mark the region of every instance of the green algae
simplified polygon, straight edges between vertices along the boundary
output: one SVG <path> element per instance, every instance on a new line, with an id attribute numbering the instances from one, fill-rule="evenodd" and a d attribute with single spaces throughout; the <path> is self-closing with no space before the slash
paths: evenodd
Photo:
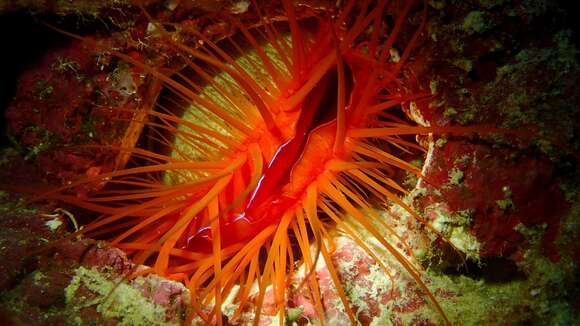
<path id="1" fill-rule="evenodd" d="M 65 290 L 65 294 L 66 304 L 72 306 L 74 311 L 80 312 L 82 308 L 95 306 L 97 311 L 104 317 L 118 320 L 118 325 L 168 325 L 173 323 L 166 321 L 166 309 L 152 302 L 143 296 L 141 292 L 125 283 L 113 281 L 95 267 L 89 269 L 81 266 L 76 271 L 75 275 Z M 90 291 L 91 295 L 79 296 L 81 287 Z"/>
<path id="2" fill-rule="evenodd" d="M 458 295 L 447 298 L 437 298 L 440 304 L 450 320 L 458 322 L 460 321 L 462 325 L 480 325 L 488 323 L 500 323 L 504 325 L 516 325 L 522 321 L 517 319 L 521 316 L 511 316 L 514 312 L 514 307 L 521 299 L 525 294 L 525 287 L 524 282 L 520 281 L 496 284 L 487 283 L 483 280 L 473 279 L 464 275 L 454 276 L 449 276 L 441 274 L 434 274 L 430 273 L 429 276 L 432 280 L 431 289 L 440 288 Z"/>
<path id="3" fill-rule="evenodd" d="M 482 0 L 473 2 L 447 1 L 429 1 L 433 8 L 440 9 L 451 3 L 463 11 L 463 19 L 449 23 L 449 16 L 452 11 L 440 10 L 435 12 L 428 26 L 428 33 L 444 52 L 445 64 L 459 68 L 452 77 L 436 72 L 429 77 L 438 85 L 437 107 L 447 108 L 442 115 L 459 124 L 477 123 L 493 117 L 488 108 L 497 108 L 502 119 L 502 128 L 519 128 L 531 124 L 538 127 L 539 133 L 534 142 L 541 151 L 553 157 L 562 153 L 552 144 L 555 137 L 549 133 L 566 134 L 569 140 L 573 135 L 572 118 L 579 110 L 572 99 L 578 74 L 577 54 L 571 30 L 562 29 L 562 24 L 552 23 L 558 26 L 550 44 L 524 40 L 514 40 L 514 36 L 506 33 L 513 18 L 506 17 L 518 17 L 523 25 L 532 24 L 523 17 L 530 17 L 535 23 L 541 15 L 563 14 L 556 3 L 544 0 L 526 0 L 520 5 L 502 0 Z M 498 64 L 495 76 L 488 71 L 488 58 L 501 57 L 493 62 Z M 477 91 L 463 96 L 457 88 L 465 88 Z M 481 37 L 478 41 L 470 40 L 473 36 Z M 540 74 L 542 78 L 529 78 Z M 492 141 L 493 136 L 485 136 Z"/>
<path id="4" fill-rule="evenodd" d="M 31 147 L 27 148 L 21 148 L 26 154 L 24 157 L 25 160 L 32 160 L 42 153 L 53 149 L 56 143 L 55 135 L 47 129 L 41 127 L 35 126 L 30 126 L 25 129 L 24 133 L 29 132 L 37 135 L 41 140 L 35 145 Z"/>
<path id="5" fill-rule="evenodd" d="M 444 0 L 429 0 L 429 5 L 434 8 L 440 10 L 446 7 L 446 1 Z"/>
<path id="6" fill-rule="evenodd" d="M 409 188 L 407 189 L 412 189 L 416 186 L 419 179 L 417 175 L 413 173 L 406 171 L 405 172 L 405 177 L 402 183 L 402 185 L 403 185 Z M 418 159 L 408 162 L 412 165 L 420 169 L 421 168 L 423 164 L 423 160 L 419 159 Z"/>
<path id="7" fill-rule="evenodd" d="M 431 80 L 429 84 L 429 87 L 431 94 L 436 94 L 438 92 L 439 88 L 439 82 L 435 80 Z"/>
<path id="8" fill-rule="evenodd" d="M 37 94 L 38 99 L 43 100 L 47 99 L 51 97 L 54 91 L 54 87 L 44 80 L 40 80 L 36 82 L 35 87 L 35 91 Z"/>
<path id="9" fill-rule="evenodd" d="M 440 148 L 444 147 L 447 142 L 447 139 L 445 137 L 442 137 L 438 138 L 435 142 L 435 146 L 439 148 Z"/>
<path id="10" fill-rule="evenodd" d="M 486 31 L 492 27 L 491 23 L 484 12 L 480 11 L 473 11 L 468 13 L 464 20 L 461 28 L 469 34 L 478 33 L 482 33 Z"/>
<path id="11" fill-rule="evenodd" d="M 56 61 L 51 67 L 54 71 L 63 74 L 68 72 L 72 72 L 76 75 L 77 74 L 79 69 L 80 69 L 80 64 L 76 61 L 66 57 L 61 57 L 59 56 L 56 60 Z"/>
<path id="12" fill-rule="evenodd" d="M 47 276 L 43 273 L 39 271 L 36 271 L 32 273 L 32 277 L 33 283 L 37 286 L 46 285 Z"/>
<path id="13" fill-rule="evenodd" d="M 543 234 L 547 228 L 545 224 L 529 227 L 519 224 L 514 229 L 523 234 L 530 247 L 524 251 L 524 259 L 518 263 L 518 268 L 527 275 L 528 292 L 531 297 L 529 303 L 538 320 L 542 320 L 551 325 L 571 325 L 580 323 L 580 316 L 574 314 L 571 304 L 573 297 L 578 295 L 578 290 L 573 287 L 578 268 L 577 264 L 566 250 L 562 251 L 563 257 L 557 262 L 553 262 L 541 253 Z"/>
<path id="14" fill-rule="evenodd" d="M 25 199 L 20 197 L 15 199 L 10 199 L 8 193 L 3 191 L 0 191 L 3 195 L 0 195 L 0 213 L 4 213 L 11 212 L 14 216 L 23 215 L 30 215 L 35 214 L 39 211 L 36 208 L 27 206 Z"/>
<path id="15" fill-rule="evenodd" d="M 561 30 L 552 36 L 553 47 L 547 48 L 531 47 L 523 49 L 516 54 L 514 62 L 498 67 L 496 73 L 496 81 L 483 90 L 497 101 L 500 112 L 504 120 L 502 127 L 507 128 L 515 128 L 531 123 L 539 128 L 534 141 L 537 148 L 552 158 L 560 157 L 562 150 L 552 144 L 554 138 L 569 140 L 573 139 L 574 131 L 574 121 L 572 117 L 580 111 L 568 94 L 574 89 L 577 79 L 577 73 L 580 69 L 576 58 L 578 52 L 573 44 L 571 30 Z M 536 75 L 540 70 L 544 76 L 542 84 L 529 77 Z M 520 90 L 509 94 L 495 94 L 496 90 L 503 89 Z"/>
<path id="16" fill-rule="evenodd" d="M 515 205 L 512 200 L 512 192 L 510 188 L 506 186 L 504 186 L 503 188 L 502 186 L 502 191 L 504 194 L 504 198 L 496 201 L 497 206 L 501 209 L 505 211 L 509 208 L 514 209 L 516 208 Z"/>
<path id="17" fill-rule="evenodd" d="M 295 307 L 293 308 L 288 308 L 286 314 L 286 324 L 289 325 L 301 318 L 304 312 L 304 308 L 302 307 Z"/>
<path id="18" fill-rule="evenodd" d="M 464 176 L 464 172 L 456 167 L 455 167 L 448 171 L 448 185 L 458 186 L 462 183 Z"/>
<path id="19" fill-rule="evenodd" d="M 469 72 L 473 70 L 473 61 L 468 59 L 463 58 L 461 59 L 457 59 L 452 61 L 452 64 L 457 67 L 461 69 L 466 72 Z"/>
<path id="20" fill-rule="evenodd" d="M 511 280 L 506 282 L 493 282 L 464 275 L 451 276 L 431 271 L 427 275 L 431 281 L 430 286 L 431 290 L 442 289 L 456 295 L 454 296 L 437 298 L 439 303 L 450 319 L 463 325 L 475 325 L 490 324 L 513 325 L 529 324 L 534 325 L 571 325 L 580 321 L 574 315 L 568 302 L 561 295 L 566 276 L 564 271 L 571 268 L 562 268 L 562 264 L 555 264 L 540 256 L 529 257 L 525 260 L 530 268 L 525 270 L 528 278 Z M 423 313 L 427 315 L 431 314 L 433 318 L 438 318 L 430 310 L 424 309 Z"/>
<path id="21" fill-rule="evenodd" d="M 457 109 L 452 107 L 447 107 L 443 113 L 443 116 L 446 117 L 450 118 L 454 117 L 458 114 L 458 110 Z"/>

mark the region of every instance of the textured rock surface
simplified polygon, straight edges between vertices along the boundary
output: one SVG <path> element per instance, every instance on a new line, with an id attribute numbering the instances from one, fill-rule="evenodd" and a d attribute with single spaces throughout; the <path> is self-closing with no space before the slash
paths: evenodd
<path id="1" fill-rule="evenodd" d="M 452 321 L 465 325 L 579 324 L 578 287 L 580 200 L 578 162 L 579 111 L 577 37 L 561 3 L 550 1 L 456 1 L 434 0 L 428 2 L 430 21 L 413 67 L 420 83 L 429 85 L 434 96 L 429 103 L 419 103 L 410 115 L 423 124 L 491 125 L 528 131 L 523 137 L 498 134 L 440 135 L 418 140 L 430 149 L 426 157 L 414 157 L 426 176 L 407 199 L 455 248 L 425 230 L 397 206 L 385 218 L 412 247 L 415 264 L 427 269 L 422 277 Z M 27 209 L 17 208 L 19 198 L 3 191 L 0 224 L 0 301 L 2 321 L 19 325 L 88 324 L 177 324 L 184 320 L 190 299 L 182 284 L 152 276 L 124 279 L 134 268 L 122 252 L 91 240 L 63 242 L 38 258 L 28 256 L 32 251 L 74 229 L 71 215 L 80 221 L 86 216 L 68 213 L 54 202 Z M 96 151 L 62 151 L 60 146 L 137 142 L 138 131 L 127 133 L 128 124 L 110 126 L 111 112 L 138 109 L 153 85 L 137 70 L 94 48 L 75 43 L 52 50 L 21 75 L 14 101 L 5 110 L 15 151 L 4 151 L 0 160 L 2 181 L 10 179 L 13 184 L 31 184 L 45 178 L 60 183 L 77 174 L 97 175 L 125 163 L 123 159 Z M 441 319 L 413 279 L 393 257 L 377 249 L 385 270 L 352 241 L 337 235 L 333 257 L 346 290 L 362 325 L 441 325 Z M 128 5 L 110 1 L 89 6 L 82 1 L 72 5 L 57 1 L 51 8 L 26 2 L 2 2 L 0 13 L 25 8 L 81 17 L 86 15 L 108 20 L 112 36 L 93 36 L 97 43 L 112 46 L 152 65 L 165 65 L 167 59 L 151 55 L 165 45 L 139 43 L 148 36 L 148 23 L 135 7 L 118 15 Z M 217 7 L 243 12 L 245 2 L 167 2 L 162 6 L 152 6 L 159 18 L 202 29 L 209 35 L 228 35 L 230 26 L 187 17 L 194 10 L 215 11 Z M 293 290 L 287 304 L 288 323 L 305 324 L 319 319 L 309 295 L 302 286 L 300 269 L 289 283 Z M 327 323 L 349 324 L 326 266 L 320 262 L 316 270 L 322 289 Z M 237 323 L 248 324 L 254 315 L 247 311 Z M 412 189 L 418 180 L 406 175 L 405 184 Z M 264 316 L 263 324 L 277 323 L 276 317 Z M 225 305 L 222 309 L 226 315 L 236 308 Z M 271 302 L 266 295 L 265 316 Z"/>
<path id="2" fill-rule="evenodd" d="M 46 243 L 64 235 L 70 212 L 57 209 L 50 213 L 43 213 L 48 207 L 39 207 L 35 209 L 22 209 L 1 213 L 0 228 L 2 232 L 2 249 L 0 253 L 2 264 L 0 319 L 7 325 L 78 325 L 82 324 L 135 325 L 180 325 L 184 319 L 189 305 L 189 292 L 182 284 L 152 275 L 127 278 L 131 273 L 139 270 L 127 258 L 123 252 L 104 243 L 91 240 L 75 240 L 58 243 L 52 248 L 46 248 Z M 45 251 L 38 257 L 32 256 L 40 247 Z"/>

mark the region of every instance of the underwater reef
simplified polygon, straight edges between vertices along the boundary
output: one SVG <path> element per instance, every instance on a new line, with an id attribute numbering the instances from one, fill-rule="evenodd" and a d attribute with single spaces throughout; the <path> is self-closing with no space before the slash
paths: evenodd
<path id="1" fill-rule="evenodd" d="M 157 263 L 148 256 L 139 260 L 134 248 L 116 246 L 107 240 L 121 232 L 115 223 L 91 230 L 91 224 L 107 215 L 89 204 L 93 194 L 114 189 L 106 176 L 157 158 L 143 151 L 168 151 L 158 144 L 185 129 L 162 127 L 169 90 L 163 77 L 183 70 L 189 60 L 168 38 L 185 45 L 192 41 L 184 32 L 193 29 L 206 44 L 220 44 L 254 28 L 266 34 L 287 21 L 290 11 L 309 29 L 317 17 L 337 17 L 343 3 L 365 6 L 357 2 L 312 0 L 276 2 L 240 0 L 96 1 L 0 1 L 0 33 L 9 49 L 4 62 L 1 97 L 2 114 L 0 161 L 0 325 L 146 325 L 219 324 L 228 325 L 350 325 L 354 322 L 365 325 L 580 325 L 580 160 L 579 33 L 571 5 L 564 1 L 534 0 L 445 0 L 411 1 L 398 37 L 415 46 L 404 63 L 403 81 L 420 94 L 397 104 L 398 111 L 377 120 L 423 127 L 427 129 L 398 139 L 396 165 L 389 177 L 398 192 L 394 198 L 372 187 L 361 190 L 363 200 L 376 205 L 373 215 L 392 251 L 353 216 L 340 217 L 346 223 L 333 224 L 323 241 L 312 232 L 295 232 L 311 240 L 298 240 L 294 264 L 288 263 L 282 302 L 276 286 L 244 288 L 242 282 L 252 278 L 250 272 L 229 287 L 226 296 L 200 297 L 189 285 L 197 275 L 180 278 L 179 273 L 160 275 L 150 271 Z M 366 29 L 354 41 L 380 38 L 376 23 Z M 249 269 L 259 274 L 269 260 L 258 252 Z M 395 64 L 406 51 L 393 45 L 389 64 Z M 384 25 L 397 26 L 395 17 L 385 8 Z M 178 76 L 180 82 L 194 84 L 207 76 L 197 77 Z M 143 123 L 157 105 L 157 121 Z M 339 209 L 328 204 L 327 216 L 339 215 Z M 211 92 L 191 87 L 213 101 Z M 234 42 L 224 49 L 242 52 Z M 283 10 L 283 4 L 293 3 L 295 10 Z M 345 75 L 356 75 L 356 69 L 349 67 Z M 432 126 L 442 126 L 444 132 L 433 132 Z M 383 178 L 374 174 L 368 184 Z M 55 196 L 54 189 L 68 190 Z M 137 178 L 126 182 L 145 183 Z"/>

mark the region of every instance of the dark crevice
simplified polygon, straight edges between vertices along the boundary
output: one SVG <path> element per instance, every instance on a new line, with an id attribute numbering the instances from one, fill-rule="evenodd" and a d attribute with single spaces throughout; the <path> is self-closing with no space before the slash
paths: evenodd
<path id="1" fill-rule="evenodd" d="M 488 283 L 495 283 L 497 284 L 506 283 L 518 280 L 523 280 L 527 277 L 518 267 L 514 261 L 506 258 L 498 257 L 482 257 L 479 262 L 468 260 L 457 267 L 448 267 L 443 270 L 444 273 L 448 275 L 464 275 L 474 279 L 481 279 Z"/>
<path id="2" fill-rule="evenodd" d="M 53 48 L 66 45 L 70 41 L 69 37 L 59 34 L 40 23 L 37 19 L 26 13 L 13 13 L 2 15 L 0 21 L 0 37 L 4 46 L 1 52 L 2 72 L 0 75 L 0 106 L 1 110 L 0 137 L 0 149 L 9 146 L 8 129 L 5 113 L 16 93 L 19 78 L 22 73 L 31 67 Z"/>

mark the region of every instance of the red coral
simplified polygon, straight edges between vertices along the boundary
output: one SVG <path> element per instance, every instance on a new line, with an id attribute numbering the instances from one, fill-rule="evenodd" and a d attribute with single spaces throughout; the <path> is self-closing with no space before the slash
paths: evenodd
<path id="1" fill-rule="evenodd" d="M 520 155 L 515 157 L 510 149 L 497 149 L 481 144 L 470 144 L 458 141 L 450 141 L 442 148 L 434 149 L 432 163 L 426 174 L 427 179 L 434 183 L 440 191 L 440 195 L 431 192 L 419 200 L 422 207 L 442 201 L 446 202 L 451 211 L 474 210 L 471 232 L 483 244 L 481 256 L 505 256 L 516 255 L 524 239 L 523 235 L 514 228 L 521 223 L 527 227 L 546 225 L 542 241 L 542 248 L 546 256 L 556 261 L 559 257 L 554 242 L 559 231 L 561 218 L 570 209 L 554 175 L 554 167 L 548 159 L 534 156 Z M 456 184 L 450 184 L 449 172 L 454 170 L 463 172 L 461 180 Z"/>
<path id="2" fill-rule="evenodd" d="M 115 60 L 96 49 L 94 37 L 86 37 L 86 42 L 74 41 L 68 46 L 54 50 L 45 55 L 36 66 L 30 68 L 21 75 L 15 97 L 6 111 L 6 116 L 11 133 L 22 148 L 28 160 L 33 159 L 45 174 L 56 177 L 60 182 L 65 182 L 75 175 L 110 169 L 107 160 L 116 153 L 106 153 L 96 150 L 80 150 L 77 145 L 97 144 L 102 145 L 119 143 L 128 124 L 139 103 L 139 92 L 144 80 L 140 72 L 128 65 Z M 126 39 L 121 46 L 117 36 L 97 41 L 104 47 L 115 45 L 119 48 L 128 47 Z M 130 52 L 132 57 L 138 59 L 136 54 Z"/>

